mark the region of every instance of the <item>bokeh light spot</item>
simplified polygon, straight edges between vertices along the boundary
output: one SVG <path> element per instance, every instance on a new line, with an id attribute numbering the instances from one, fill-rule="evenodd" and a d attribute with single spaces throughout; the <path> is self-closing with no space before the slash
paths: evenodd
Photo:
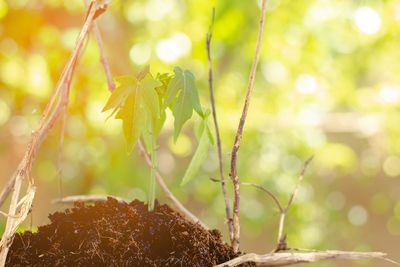
<path id="1" fill-rule="evenodd" d="M 393 156 L 388 156 L 385 160 L 383 165 L 383 169 L 386 175 L 394 177 L 400 175 L 400 158 L 392 155 Z"/>
<path id="2" fill-rule="evenodd" d="M 380 30 L 381 26 L 381 19 L 378 13 L 373 9 L 369 7 L 359 7 L 354 14 L 354 19 L 357 26 L 360 31 L 368 35 L 371 35 L 376 33 Z"/>
<path id="3" fill-rule="evenodd" d="M 280 84 L 285 82 L 288 76 L 287 70 L 285 66 L 279 61 L 268 61 L 270 62 L 265 62 L 261 65 L 264 78 L 269 82 L 275 84 Z"/>
<path id="4" fill-rule="evenodd" d="M 130 50 L 130 58 L 134 63 L 138 65 L 142 65 L 148 62 L 150 58 L 151 54 L 151 47 L 148 45 L 144 43 L 138 43 L 140 44 L 135 44 Z"/>
<path id="5" fill-rule="evenodd" d="M 301 74 L 298 78 L 295 85 L 296 91 L 297 91 L 302 94 L 315 94 L 318 88 L 318 83 L 316 79 L 316 78 L 311 75 L 307 74 Z"/>
<path id="6" fill-rule="evenodd" d="M 173 8 L 174 8 L 174 2 L 170 0 L 149 0 L 145 8 L 145 12 L 146 16 L 149 20 L 156 21 L 162 20 L 167 14 L 171 13 Z"/>
<path id="7" fill-rule="evenodd" d="M 183 157 L 187 156 L 191 153 L 192 149 L 192 143 L 189 137 L 186 135 L 182 133 L 181 132 L 175 144 L 172 135 L 168 142 L 168 146 L 172 152 L 176 155 Z"/>
<path id="8" fill-rule="evenodd" d="M 400 89 L 397 87 L 387 86 L 385 86 L 381 88 L 379 92 L 379 97 L 381 101 L 385 104 L 387 103 L 390 104 L 396 103 L 399 101 L 400 93 Z"/>
<path id="9" fill-rule="evenodd" d="M 9 119 L 10 117 L 10 113 L 11 113 L 10 109 L 7 104 L 2 100 L 0 98 L 0 126 L 4 125 Z"/>
<path id="10" fill-rule="evenodd" d="M 188 36 L 183 33 L 175 33 L 171 38 L 162 40 L 158 43 L 156 48 L 157 56 L 163 61 L 169 63 L 176 61 L 179 58 L 190 53 L 191 49 L 191 41 Z"/>
<path id="11" fill-rule="evenodd" d="M 351 208 L 348 213 L 348 219 L 352 225 L 359 226 L 366 224 L 368 218 L 368 214 L 366 210 L 363 206 L 359 205 L 356 205 Z"/>

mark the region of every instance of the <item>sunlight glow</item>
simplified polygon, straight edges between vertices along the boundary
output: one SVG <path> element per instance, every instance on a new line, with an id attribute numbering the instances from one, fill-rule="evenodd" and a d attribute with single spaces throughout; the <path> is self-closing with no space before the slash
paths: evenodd
<path id="1" fill-rule="evenodd" d="M 285 66 L 279 61 L 270 61 L 268 62 L 264 62 L 261 66 L 263 75 L 265 79 L 269 82 L 273 84 L 280 84 L 285 82 L 288 76 L 287 70 Z"/>
<path id="2" fill-rule="evenodd" d="M 158 57 L 163 61 L 169 63 L 176 61 L 179 58 L 190 53 L 192 44 L 188 36 L 183 33 L 175 33 L 171 38 L 162 40 L 157 44 L 156 52 Z"/>
<path id="3" fill-rule="evenodd" d="M 369 7 L 359 7 L 354 14 L 354 19 L 357 26 L 360 31 L 368 35 L 371 35 L 376 33 L 380 30 L 381 26 L 381 19 L 378 13 L 373 9 Z"/>
<path id="4" fill-rule="evenodd" d="M 318 83 L 316 79 L 312 75 L 306 74 L 301 74 L 298 78 L 295 85 L 296 91 L 300 92 L 299 93 L 307 95 L 308 94 L 315 94 L 318 88 Z"/>
<path id="5" fill-rule="evenodd" d="M 143 65 L 148 62 L 151 56 L 151 50 L 150 46 L 144 43 L 138 43 L 140 44 L 135 44 L 130 50 L 130 58 L 135 64 L 139 65 Z"/>
<path id="6" fill-rule="evenodd" d="M 168 0 L 149 0 L 147 4 L 145 10 L 146 17 L 150 20 L 154 21 L 158 21 L 164 18 L 164 16 L 172 12 L 173 13 L 172 11 L 174 7 L 174 1 Z"/>
<path id="7" fill-rule="evenodd" d="M 396 103 L 399 101 L 400 93 L 400 89 L 397 87 L 387 86 L 385 86 L 380 89 L 379 96 L 380 100 L 384 103 Z"/>

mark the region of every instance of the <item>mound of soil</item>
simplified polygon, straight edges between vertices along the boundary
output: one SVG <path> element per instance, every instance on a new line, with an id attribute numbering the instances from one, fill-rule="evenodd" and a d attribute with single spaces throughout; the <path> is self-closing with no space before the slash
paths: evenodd
<path id="1" fill-rule="evenodd" d="M 217 230 L 207 231 L 200 226 L 187 221 L 179 214 L 166 205 L 160 205 L 157 201 L 153 212 L 148 212 L 147 206 L 142 202 L 135 200 L 128 204 L 110 198 L 105 202 L 97 202 L 93 205 L 89 206 L 79 202 L 74 204 L 74 207 L 63 212 L 59 212 L 49 215 L 51 223 L 40 227 L 36 233 L 28 231 L 16 234 L 8 255 L 6 266 L 13 266 L 170 266 L 211 266 L 219 264 L 238 256 L 231 247 L 222 242 L 221 233 Z"/>

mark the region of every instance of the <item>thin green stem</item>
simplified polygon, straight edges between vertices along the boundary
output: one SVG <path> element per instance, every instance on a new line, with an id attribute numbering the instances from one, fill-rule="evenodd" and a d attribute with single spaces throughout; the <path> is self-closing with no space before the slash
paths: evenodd
<path id="1" fill-rule="evenodd" d="M 151 173 L 149 191 L 149 196 L 148 207 L 149 211 L 150 211 L 154 210 L 155 200 L 155 190 L 157 166 L 157 156 L 156 145 L 156 141 L 153 135 L 152 131 L 150 132 L 151 140 Z"/>

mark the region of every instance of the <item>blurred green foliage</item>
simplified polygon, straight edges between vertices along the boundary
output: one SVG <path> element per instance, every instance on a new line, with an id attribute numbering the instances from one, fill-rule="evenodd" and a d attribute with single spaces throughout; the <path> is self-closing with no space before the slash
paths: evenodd
<path id="1" fill-rule="evenodd" d="M 294 187 L 304 162 L 312 153 L 316 156 L 308 171 L 297 198 L 287 218 L 288 246 L 324 249 L 383 250 L 399 261 L 397 248 L 400 240 L 400 75 L 400 2 L 393 0 L 307 0 L 301 1 L 269 0 L 263 45 L 250 108 L 239 153 L 238 168 L 240 180 L 267 186 L 285 203 Z M 214 5 L 216 13 L 212 45 L 217 107 L 226 174 L 229 168 L 230 153 L 242 107 L 257 36 L 260 1 L 140 0 L 115 0 L 98 20 L 113 75 L 131 75 L 147 64 L 159 72 L 169 71 L 175 65 L 192 70 L 196 77 L 202 103 L 209 103 L 205 38 Z M 10 177 L 22 155 L 73 46 L 84 17 L 84 3 L 79 0 L 60 1 L 50 0 L 0 0 L 0 163 L 2 185 Z M 107 114 L 100 113 L 109 95 L 95 40 L 90 38 L 72 87 L 63 152 L 62 176 L 64 195 L 102 193 L 146 200 L 149 170 L 136 154 L 126 156 L 120 122 L 116 120 L 105 120 Z M 222 229 L 225 235 L 224 208 L 220 185 L 209 181 L 209 177 L 219 178 L 216 148 L 212 148 L 199 174 L 182 188 L 179 184 L 197 144 L 191 126 L 184 127 L 177 143 L 173 143 L 173 120 L 170 113 L 159 139 L 159 168 L 174 193 L 210 226 Z M 277 232 L 278 212 L 266 195 L 251 188 L 241 188 L 242 247 L 245 251 L 266 252 L 273 247 Z M 57 158 L 61 125 L 58 121 L 41 148 L 35 163 L 33 175 L 38 185 L 38 193 L 34 206 L 34 225 L 46 223 L 46 214 L 62 207 L 50 206 L 49 200 L 57 197 Z M 330 262 L 323 266 L 335 266 L 340 263 Z"/>

